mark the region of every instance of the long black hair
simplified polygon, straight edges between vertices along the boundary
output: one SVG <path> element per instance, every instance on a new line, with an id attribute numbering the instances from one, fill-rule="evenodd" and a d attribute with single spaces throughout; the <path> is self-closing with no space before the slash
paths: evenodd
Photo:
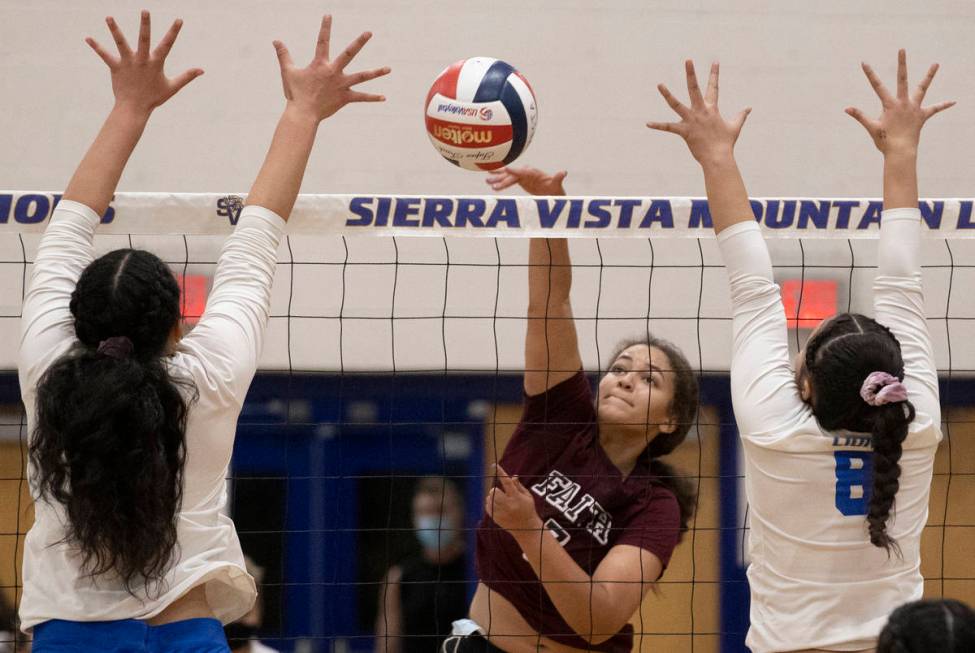
<path id="1" fill-rule="evenodd" d="M 678 501 L 680 512 L 680 536 L 688 530 L 690 519 L 693 515 L 696 501 L 696 492 L 692 483 L 675 468 L 658 458 L 670 453 L 685 440 L 696 419 L 699 403 L 699 390 L 696 376 L 685 356 L 677 346 L 666 340 L 648 335 L 647 337 L 623 341 L 616 348 L 610 361 L 610 366 L 625 350 L 641 344 L 662 351 L 668 358 L 674 391 L 669 410 L 675 429 L 669 433 L 661 431 L 647 446 L 643 454 L 649 458 L 650 472 L 660 483 L 674 494 Z"/>
<path id="2" fill-rule="evenodd" d="M 158 257 L 146 251 L 122 248 L 96 259 L 83 272 L 69 302 L 78 343 L 50 366 L 38 384 L 36 401 L 37 419 L 29 449 L 35 481 L 42 498 L 55 500 L 65 508 L 67 519 L 65 541 L 80 547 L 84 568 L 92 577 L 113 572 L 127 590 L 161 579 L 169 568 L 177 545 L 176 518 L 181 505 L 187 411 L 196 394 L 191 382 L 170 377 L 164 359 L 171 334 L 180 320 L 179 286 L 172 273 Z M 124 347 L 99 351 L 100 345 L 110 339 L 128 338 Z"/>
<path id="3" fill-rule="evenodd" d="M 930 599 L 912 602 L 897 608 L 891 615 L 878 640 L 877 653 L 929 653 L 935 651 L 942 653 L 961 653 L 975 650 L 975 610 L 955 599 Z"/>
<path id="4" fill-rule="evenodd" d="M 900 467 L 899 462 L 909 426 L 915 416 L 915 407 L 908 401 L 872 406 L 861 397 L 861 388 L 867 376 L 878 370 L 904 380 L 904 366 L 899 342 L 889 329 L 869 317 L 852 313 L 843 313 L 832 318 L 807 343 L 805 353 L 805 368 L 812 392 L 812 410 L 820 425 L 827 430 L 841 429 L 872 434 L 873 458 L 873 478 L 867 518 L 868 528 L 871 543 L 888 551 L 897 550 L 897 545 L 887 532 L 887 523 L 899 486 Z"/>

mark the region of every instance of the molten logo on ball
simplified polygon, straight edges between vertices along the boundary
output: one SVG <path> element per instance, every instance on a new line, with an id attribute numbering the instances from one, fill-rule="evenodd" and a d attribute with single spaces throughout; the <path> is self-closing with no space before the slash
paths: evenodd
<path id="1" fill-rule="evenodd" d="M 431 133 L 436 138 L 441 141 L 451 143 L 458 145 L 481 144 L 490 144 L 493 140 L 491 131 L 487 130 L 475 130 L 469 127 L 465 126 L 434 124 Z"/>
<path id="2" fill-rule="evenodd" d="M 537 122 L 537 106 L 534 94 L 528 82 L 510 65 L 495 58 L 475 57 L 457 62 L 442 72 L 431 87 L 426 99 L 425 114 L 427 132 L 437 151 L 451 163 L 470 170 L 491 170 L 511 163 L 522 153 L 531 141 Z"/>

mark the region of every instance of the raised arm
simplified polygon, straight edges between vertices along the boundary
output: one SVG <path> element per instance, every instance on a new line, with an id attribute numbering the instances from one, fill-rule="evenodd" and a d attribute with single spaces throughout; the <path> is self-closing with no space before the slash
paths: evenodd
<path id="1" fill-rule="evenodd" d="M 716 61 L 711 67 L 706 93 L 702 95 L 692 60 L 686 60 L 685 68 L 690 104 L 690 108 L 678 101 L 664 84 L 659 84 L 657 88 L 668 104 L 682 118 L 679 123 L 648 122 L 647 126 L 653 129 L 674 133 L 684 138 L 692 155 L 700 164 L 704 173 L 707 197 L 715 232 L 719 233 L 733 224 L 754 220 L 745 187 L 734 157 L 734 146 L 751 108 L 743 109 L 731 122 L 723 119 L 718 110 L 719 83 L 719 65 Z"/>
<path id="2" fill-rule="evenodd" d="M 766 443 L 790 433 L 809 413 L 799 393 L 791 365 L 787 339 L 787 326 L 779 288 L 774 282 L 772 264 L 764 239 L 752 213 L 746 191 L 734 157 L 734 146 L 750 109 L 742 110 L 733 121 L 723 120 L 718 109 L 719 64 L 712 63 L 706 95 L 700 93 L 692 61 L 686 61 L 686 71 L 691 107 L 684 106 L 662 84 L 658 88 L 667 102 L 682 119 L 679 123 L 648 123 L 648 127 L 681 135 L 703 170 L 711 215 L 729 280 L 733 318 L 733 340 L 731 370 L 732 394 L 737 424 L 742 438 Z"/>
<path id="3" fill-rule="evenodd" d="M 126 163 L 142 134 L 152 112 L 203 71 L 199 69 L 191 69 L 172 79 L 166 77 L 163 69 L 166 58 L 176 39 L 182 24 L 180 20 L 175 21 L 155 49 L 150 51 L 150 15 L 143 11 L 137 50 L 133 52 L 114 19 L 109 17 L 106 21 L 117 47 L 118 55 L 112 55 L 91 37 L 85 41 L 109 67 L 115 100 L 111 112 L 71 179 L 65 192 L 52 217 L 38 248 L 22 313 L 19 364 L 22 389 L 29 392 L 46 367 L 74 337 L 73 319 L 69 307 L 71 295 L 83 270 L 94 258 L 93 238 L 100 217 L 107 209 Z"/>
<path id="4" fill-rule="evenodd" d="M 165 77 L 164 64 L 182 26 L 182 20 L 175 21 L 155 49 L 150 50 L 151 36 L 150 13 L 143 10 L 137 48 L 134 53 L 114 18 L 108 17 L 106 21 L 117 47 L 118 55 L 112 55 L 91 37 L 86 38 L 87 43 L 109 67 L 115 99 L 114 106 L 100 131 L 73 175 L 64 193 L 63 199 L 81 203 L 100 215 L 107 209 L 126 163 L 139 140 L 153 110 L 165 102 L 195 78 L 203 74 L 203 70 L 198 68 L 191 69 L 172 79 Z"/>
<path id="5" fill-rule="evenodd" d="M 530 240 L 528 277 L 529 285 L 528 321 L 526 333 L 524 389 L 529 396 L 540 394 L 576 374 L 582 368 L 570 299 L 572 271 L 567 239 L 550 239 L 534 238 Z M 494 190 L 501 190 L 517 184 L 533 195 L 566 195 L 562 183 L 567 173 L 563 170 L 551 176 L 537 169 L 526 167 L 516 168 L 506 167 L 489 173 L 487 182 Z"/>
<path id="6" fill-rule="evenodd" d="M 284 91 L 287 102 L 285 110 L 280 119 L 265 160 L 247 198 L 247 203 L 263 207 L 287 220 L 297 196 L 319 124 L 347 104 L 353 102 L 379 102 L 385 100 L 384 96 L 356 91 L 351 87 L 390 73 L 388 67 L 346 74 L 345 69 L 372 36 L 370 32 L 364 32 L 334 59 L 330 59 L 330 34 L 332 18 L 327 14 L 322 20 L 314 58 L 308 66 L 300 69 L 295 67 L 287 47 L 280 41 L 273 42 L 279 61 Z"/>
<path id="7" fill-rule="evenodd" d="M 372 35 L 365 31 L 333 60 L 329 58 L 331 16 L 322 19 L 314 58 L 306 68 L 296 68 L 286 47 L 279 41 L 274 42 L 280 66 L 286 103 L 264 162 L 251 189 L 234 233 L 226 242 L 217 264 L 213 285 L 205 312 L 197 326 L 181 345 L 193 350 L 207 365 L 206 371 L 218 391 L 227 391 L 229 401 L 239 403 L 243 401 L 258 363 L 268 320 L 278 244 L 297 196 L 319 124 L 350 102 L 383 101 L 383 96 L 353 91 L 352 86 L 389 73 L 388 67 L 348 75 L 343 71 Z"/>
<path id="8" fill-rule="evenodd" d="M 917 155 L 922 127 L 930 117 L 952 106 L 955 102 L 945 102 L 922 108 L 925 95 L 938 69 L 938 64 L 932 65 L 914 92 L 909 94 L 906 54 L 903 49 L 899 51 L 896 94 L 891 94 L 870 66 L 864 63 L 863 70 L 881 102 L 882 110 L 878 119 L 870 119 L 859 109 L 850 107 L 845 110 L 865 128 L 884 159 L 883 186 L 884 209 L 878 255 L 878 269 L 874 284 L 875 319 L 891 329 L 900 342 L 905 363 L 905 382 L 911 400 L 919 410 L 931 416 L 935 424 L 941 423 L 936 367 L 925 315 L 919 256 L 921 220 L 918 204 Z"/>

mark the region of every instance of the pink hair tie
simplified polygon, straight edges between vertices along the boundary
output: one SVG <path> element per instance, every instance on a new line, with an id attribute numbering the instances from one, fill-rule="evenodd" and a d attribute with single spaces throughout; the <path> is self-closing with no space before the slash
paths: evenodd
<path id="1" fill-rule="evenodd" d="M 882 371 L 875 371 L 866 378 L 861 388 L 860 395 L 866 403 L 872 406 L 880 406 L 885 404 L 905 401 L 908 397 L 907 388 L 897 377 Z"/>
<path id="2" fill-rule="evenodd" d="M 129 358 L 132 354 L 134 350 L 134 346 L 132 342 L 128 337 L 122 336 L 115 336 L 101 341 L 97 349 L 98 354 L 118 360 Z"/>

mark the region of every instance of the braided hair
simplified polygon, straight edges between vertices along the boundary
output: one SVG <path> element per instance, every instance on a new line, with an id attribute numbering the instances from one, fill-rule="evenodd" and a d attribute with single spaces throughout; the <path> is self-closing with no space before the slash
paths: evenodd
<path id="1" fill-rule="evenodd" d="M 645 338 L 625 340 L 617 346 L 610 360 L 610 365 L 628 348 L 641 345 L 658 349 L 667 356 L 672 377 L 674 391 L 669 410 L 676 428 L 670 434 L 662 431 L 647 445 L 643 455 L 649 458 L 650 472 L 660 483 L 674 494 L 678 502 L 680 513 L 680 535 L 686 532 L 695 507 L 696 492 L 692 484 L 671 465 L 658 459 L 675 450 L 685 439 L 696 419 L 699 403 L 699 391 L 697 379 L 687 359 L 677 346 L 666 340 L 651 336 Z"/>
<path id="2" fill-rule="evenodd" d="M 83 567 L 92 577 L 113 571 L 129 594 L 135 588 L 161 579 L 169 568 L 177 545 L 176 518 L 181 505 L 187 411 L 197 394 L 189 381 L 171 378 L 163 358 L 171 336 L 180 318 L 179 287 L 172 273 L 158 257 L 144 250 L 120 249 L 96 259 L 83 272 L 71 297 L 70 308 L 78 341 L 72 349 L 53 363 L 39 381 L 36 400 L 37 418 L 29 450 L 35 480 L 42 498 L 62 504 L 67 516 L 65 541 L 77 546 L 83 557 Z"/>
<path id="3" fill-rule="evenodd" d="M 926 653 L 934 651 L 941 653 L 961 653 L 975 650 L 975 611 L 963 603 L 953 599 L 930 599 L 912 602 L 897 608 L 891 615 L 878 640 L 877 653 Z"/>
<path id="4" fill-rule="evenodd" d="M 899 342 L 889 329 L 871 318 L 860 314 L 843 313 L 829 320 L 807 343 L 804 360 L 806 373 L 812 389 L 811 408 L 820 425 L 827 430 L 843 429 L 856 432 L 871 432 L 873 448 L 873 479 L 869 494 L 867 522 L 871 544 L 889 551 L 897 551 L 897 545 L 887 532 L 887 523 L 899 486 L 900 467 L 899 462 L 909 426 L 915 416 L 915 407 L 908 401 L 873 406 L 865 402 L 860 393 L 864 380 L 876 370 L 904 380 L 904 366 Z"/>

